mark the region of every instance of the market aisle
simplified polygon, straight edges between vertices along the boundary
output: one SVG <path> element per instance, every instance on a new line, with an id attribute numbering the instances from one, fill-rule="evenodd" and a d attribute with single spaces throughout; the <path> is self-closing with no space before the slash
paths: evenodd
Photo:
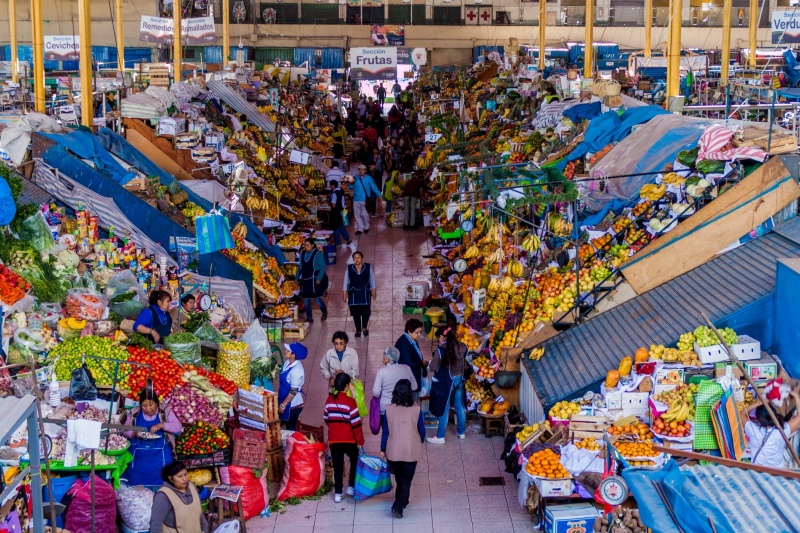
<path id="1" fill-rule="evenodd" d="M 458 441 L 453 425 L 448 428 L 447 442 L 443 445 L 426 444 L 425 459 L 418 464 L 409 506 L 403 519 L 395 520 L 389 515 L 393 494 L 387 494 L 360 503 L 347 496 L 341 504 L 334 504 L 332 493 L 319 501 L 305 501 L 297 506 L 288 506 L 285 514 L 251 520 L 248 524 L 249 533 L 484 533 L 516 533 L 533 530 L 530 518 L 517 504 L 517 482 L 506 472 L 500 458 L 503 444 L 502 438 L 487 439 L 480 435 L 478 425 L 474 422 L 468 426 L 466 440 Z M 407 318 L 401 314 L 406 285 L 418 268 L 420 277 L 429 275 L 422 256 L 431 252 L 422 231 L 410 232 L 386 227 L 384 219 L 371 219 L 371 234 L 359 236 L 356 246 L 375 269 L 379 293 L 373 309 L 369 338 L 354 339 L 355 328 L 341 297 L 342 278 L 349 252 L 341 247 L 336 265 L 328 270 L 332 289 L 328 299 L 329 317 L 325 324 L 318 321 L 319 311 L 315 310 L 315 321 L 305 342 L 311 354 L 305 362 L 307 399 L 301 422 L 322 426 L 322 407 L 327 396 L 327 385 L 319 370 L 319 364 L 326 350 L 330 348 L 332 333 L 343 328 L 350 337 L 350 345 L 358 351 L 360 363 L 360 377 L 370 391 L 375 375 L 382 364 L 383 349 L 393 344 L 402 331 Z M 372 436 L 365 421 L 366 451 L 371 454 L 379 453 L 380 436 Z M 506 486 L 480 486 L 479 477 L 503 477 Z M 423 353 L 430 353 L 429 343 L 423 339 Z"/>

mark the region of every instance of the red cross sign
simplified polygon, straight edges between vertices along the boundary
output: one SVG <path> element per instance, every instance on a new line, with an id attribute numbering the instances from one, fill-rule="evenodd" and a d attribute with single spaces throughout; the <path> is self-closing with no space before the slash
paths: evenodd
<path id="1" fill-rule="evenodd" d="M 468 11 L 466 16 L 470 21 L 471 23 L 476 17 L 476 13 L 473 11 Z"/>
<path id="2" fill-rule="evenodd" d="M 483 21 L 483 22 L 487 22 L 491 17 L 491 16 L 488 10 L 486 11 L 485 11 L 480 15 Z"/>

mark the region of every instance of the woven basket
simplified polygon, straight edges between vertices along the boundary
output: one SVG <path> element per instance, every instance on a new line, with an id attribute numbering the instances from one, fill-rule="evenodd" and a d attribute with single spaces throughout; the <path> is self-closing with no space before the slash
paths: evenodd
<path id="1" fill-rule="evenodd" d="M 239 429 L 233 431 L 233 455 L 232 464 L 248 468 L 263 469 L 266 463 L 267 451 L 267 445 L 265 433 L 258 431 Z"/>
<path id="2" fill-rule="evenodd" d="M 593 81 L 592 92 L 593 94 L 600 97 L 613 96 L 618 96 L 621 91 L 621 87 L 620 83 L 614 80 L 608 80 L 598 79 Z"/>

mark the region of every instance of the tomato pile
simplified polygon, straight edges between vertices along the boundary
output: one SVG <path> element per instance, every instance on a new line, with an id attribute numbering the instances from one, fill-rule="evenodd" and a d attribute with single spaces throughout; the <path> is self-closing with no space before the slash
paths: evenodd
<path id="1" fill-rule="evenodd" d="M 232 396 L 238 391 L 237 385 L 232 381 L 214 372 L 208 370 L 202 367 L 198 367 L 194 365 L 187 365 L 186 370 L 192 371 L 192 370 L 196 371 L 198 375 L 206 377 L 213 386 Z"/>
<path id="2" fill-rule="evenodd" d="M 20 276 L 4 265 L 0 263 L 0 300 L 8 305 L 12 305 L 24 297 L 26 293 L 30 288 L 30 284 Z"/>
<path id="3" fill-rule="evenodd" d="M 184 427 L 183 431 L 178 437 L 176 441 L 176 453 L 179 455 L 195 455 L 208 454 L 218 450 L 227 448 L 230 444 L 230 440 L 227 434 L 215 426 L 200 422 L 199 424 Z"/>
<path id="4" fill-rule="evenodd" d="M 131 392 L 133 398 L 145 387 L 148 378 L 153 379 L 154 390 L 161 400 L 168 396 L 175 386 L 181 384 L 182 367 L 170 357 L 170 352 L 165 350 L 157 351 L 150 351 L 144 348 L 129 346 L 127 349 L 130 354 L 129 361 L 150 365 L 150 368 L 144 367 L 135 367 L 130 375 L 121 381 L 121 386 Z"/>

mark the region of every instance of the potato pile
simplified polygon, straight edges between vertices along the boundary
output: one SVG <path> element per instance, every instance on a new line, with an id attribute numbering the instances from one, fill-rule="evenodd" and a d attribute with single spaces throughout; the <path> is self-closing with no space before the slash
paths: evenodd
<path id="1" fill-rule="evenodd" d="M 602 517 L 594 521 L 593 531 L 597 533 L 647 533 L 647 528 L 642 521 L 638 509 L 624 509 L 618 507 L 611 513 L 610 518 Z"/>

